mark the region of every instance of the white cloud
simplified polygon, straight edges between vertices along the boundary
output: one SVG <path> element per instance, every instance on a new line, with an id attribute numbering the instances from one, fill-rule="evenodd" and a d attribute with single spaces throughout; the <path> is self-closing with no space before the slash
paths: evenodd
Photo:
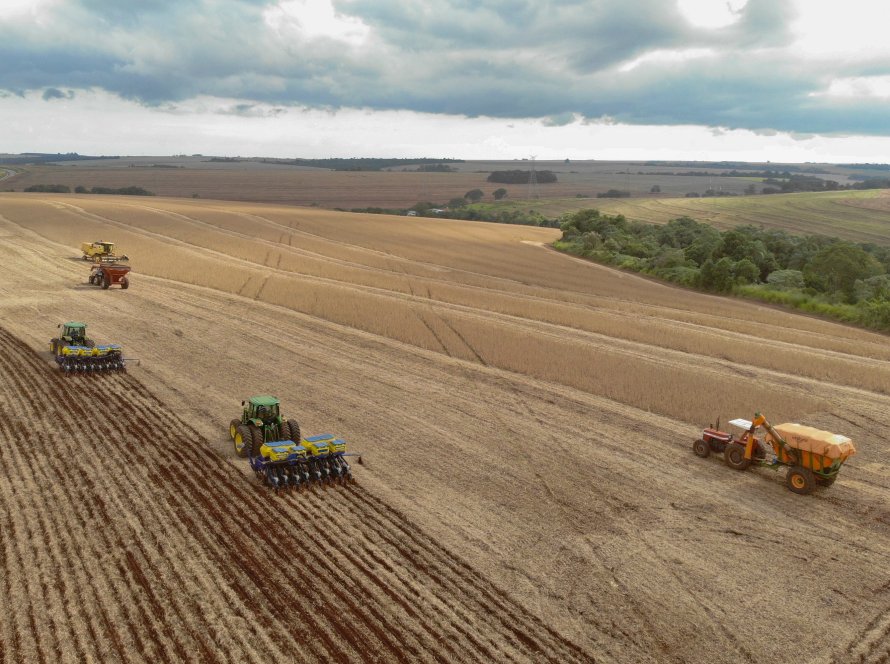
<path id="1" fill-rule="evenodd" d="M 748 0 L 677 0 L 678 8 L 685 18 L 694 26 L 709 29 L 723 28 L 733 24 L 737 21 Z"/>
<path id="2" fill-rule="evenodd" d="M 371 29 L 358 18 L 338 13 L 333 6 L 330 0 L 282 0 L 276 4 L 264 11 L 264 19 L 267 26 L 284 37 L 295 36 L 307 39 L 327 38 L 353 45 L 360 45 L 366 41 Z"/>
<path id="3" fill-rule="evenodd" d="M 0 21 L 15 19 L 20 19 L 25 17 L 37 19 L 53 5 L 57 4 L 62 0 L 3 0 L 0 3 Z"/>
<path id="4" fill-rule="evenodd" d="M 694 48 L 692 49 L 666 50 L 656 50 L 648 52 L 630 61 L 623 64 L 619 67 L 619 71 L 624 72 L 628 72 L 638 68 L 644 65 L 656 65 L 660 67 L 670 67 L 671 65 L 681 63 L 714 55 L 715 53 L 714 49 L 708 48 Z"/>
<path id="5" fill-rule="evenodd" d="M 838 57 L 850 60 L 866 60 L 890 55 L 890 42 L 887 38 L 887 29 L 890 24 L 890 4 L 881 0 L 844 0 L 842 4 L 813 0 L 795 0 L 798 9 L 797 16 L 791 26 L 795 39 L 792 51 L 807 58 L 836 61 Z"/>
<path id="6" fill-rule="evenodd" d="M 826 90 L 810 95 L 816 97 L 820 96 L 857 99 L 890 99 L 890 75 L 882 76 L 840 78 L 832 80 Z"/>
<path id="7" fill-rule="evenodd" d="M 640 126 L 604 121 L 577 120 L 560 126 L 549 126 L 535 119 L 510 119 L 359 109 L 328 111 L 299 107 L 269 107 L 238 99 L 201 98 L 177 106 L 177 112 L 148 108 L 101 91 L 83 91 L 74 97 L 43 101 L 39 92 L 0 98 L 0 142 L 8 152 L 78 152 L 82 154 L 158 155 L 202 153 L 208 155 L 290 157 L 416 157 L 420 156 L 477 159 L 521 159 L 533 154 L 540 160 L 585 159 L 614 160 L 682 159 L 793 162 L 890 162 L 890 137 L 825 137 L 776 132 L 757 132 L 684 125 Z"/>

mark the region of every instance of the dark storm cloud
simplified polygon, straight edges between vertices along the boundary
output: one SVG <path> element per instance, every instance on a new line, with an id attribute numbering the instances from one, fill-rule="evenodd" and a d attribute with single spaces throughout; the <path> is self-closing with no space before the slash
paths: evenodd
<path id="1" fill-rule="evenodd" d="M 48 88 L 43 91 L 42 97 L 44 101 L 47 101 L 55 99 L 73 99 L 75 95 L 74 91 L 70 90 L 64 92 L 56 88 Z"/>
<path id="2" fill-rule="evenodd" d="M 839 100 L 820 95 L 834 77 L 890 74 L 887 61 L 812 63 L 797 57 L 790 47 L 791 0 L 749 0 L 733 25 L 719 29 L 696 28 L 667 0 L 334 0 L 339 16 L 365 36 L 355 41 L 315 29 L 306 11 L 288 15 L 275 0 L 70 0 L 42 5 L 40 20 L 0 16 L 0 92 L 40 91 L 49 101 L 79 89 L 104 89 L 122 97 L 160 108 L 202 95 L 240 100 L 221 112 L 249 116 L 278 113 L 288 104 L 327 108 L 360 107 L 478 116 L 539 118 L 550 127 L 567 124 L 577 117 L 643 124 L 698 124 L 769 131 L 890 134 L 883 101 Z"/>

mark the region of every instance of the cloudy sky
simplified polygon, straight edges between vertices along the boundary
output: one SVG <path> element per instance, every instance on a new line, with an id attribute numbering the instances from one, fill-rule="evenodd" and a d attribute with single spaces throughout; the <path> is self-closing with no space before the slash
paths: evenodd
<path id="1" fill-rule="evenodd" d="M 890 3 L 882 0 L 511 0 L 0 0 L 0 152 L 78 152 L 82 154 L 209 154 L 235 156 L 421 156 L 478 159 L 565 159 L 724 159 L 788 161 L 890 162 Z"/>

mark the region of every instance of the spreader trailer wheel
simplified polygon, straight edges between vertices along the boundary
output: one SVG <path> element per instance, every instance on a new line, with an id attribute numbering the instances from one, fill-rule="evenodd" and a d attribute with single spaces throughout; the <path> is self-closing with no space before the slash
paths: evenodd
<path id="1" fill-rule="evenodd" d="M 786 478 L 786 483 L 788 487 L 792 492 L 803 495 L 811 493 L 814 489 L 816 485 L 816 481 L 814 473 L 809 469 L 799 466 L 794 466 L 789 468 Z"/>

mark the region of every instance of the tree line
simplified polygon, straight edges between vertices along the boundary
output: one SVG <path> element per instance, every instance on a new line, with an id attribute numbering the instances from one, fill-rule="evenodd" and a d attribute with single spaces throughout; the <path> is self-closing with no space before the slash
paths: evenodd
<path id="1" fill-rule="evenodd" d="M 75 186 L 74 193 L 80 194 L 95 194 L 118 195 L 153 196 L 156 194 L 139 186 L 131 186 L 120 188 L 114 188 L 98 186 L 89 189 L 83 186 Z M 56 184 L 40 184 L 27 187 L 22 191 L 27 192 L 54 193 L 71 193 L 70 187 L 66 185 Z"/>
<path id="2" fill-rule="evenodd" d="M 562 238 L 554 244 L 557 248 L 606 264 L 643 273 L 691 288 L 720 293 L 730 293 L 790 306 L 872 328 L 890 331 L 890 247 L 867 243 L 858 244 L 832 237 L 817 235 L 796 236 L 777 229 L 768 229 L 747 225 L 723 231 L 685 216 L 661 225 L 629 221 L 622 215 L 606 216 L 593 208 L 569 214 L 561 218 Z"/>

